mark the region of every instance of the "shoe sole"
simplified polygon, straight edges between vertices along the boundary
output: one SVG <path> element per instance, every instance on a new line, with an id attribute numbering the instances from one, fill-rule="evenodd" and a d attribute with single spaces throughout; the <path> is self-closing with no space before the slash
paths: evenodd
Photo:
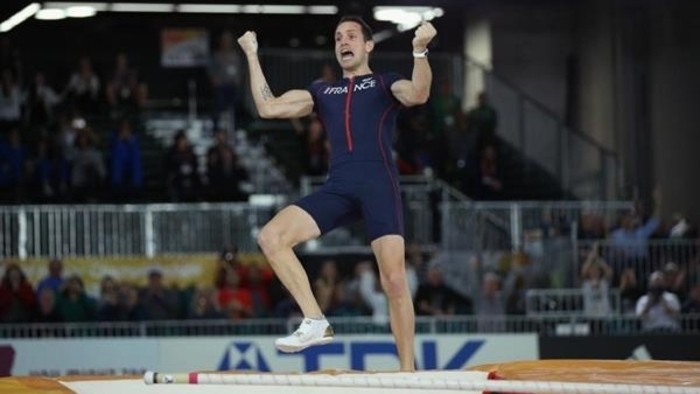
<path id="1" fill-rule="evenodd" d="M 280 351 L 286 353 L 294 353 L 299 352 L 309 347 L 323 345 L 327 344 L 333 341 L 333 337 L 326 337 L 310 342 L 301 346 L 295 346 L 283 345 L 275 344 L 275 347 Z"/>

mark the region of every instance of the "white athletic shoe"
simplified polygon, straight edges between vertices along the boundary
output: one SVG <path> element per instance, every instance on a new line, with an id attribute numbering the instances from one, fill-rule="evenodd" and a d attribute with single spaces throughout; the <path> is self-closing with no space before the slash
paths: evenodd
<path id="1" fill-rule="evenodd" d="M 275 340 L 275 347 L 280 351 L 287 353 L 291 353 L 298 352 L 310 346 L 321 345 L 330 343 L 333 339 L 334 332 L 326 318 L 318 320 L 305 318 L 295 332 L 286 337 Z"/>

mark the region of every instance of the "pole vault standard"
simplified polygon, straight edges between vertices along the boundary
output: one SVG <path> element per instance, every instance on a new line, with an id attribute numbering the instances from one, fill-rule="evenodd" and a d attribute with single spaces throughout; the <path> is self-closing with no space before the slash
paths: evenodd
<path id="1" fill-rule="evenodd" d="M 551 393 L 568 394 L 572 393 L 589 394 L 700 394 L 700 387 L 622 384 L 610 383 L 586 383 L 543 381 L 489 380 L 430 378 L 423 374 L 415 376 L 389 377 L 385 375 L 359 374 L 326 375 L 322 374 L 250 374 L 200 373 L 196 372 L 186 373 L 162 373 L 150 371 L 144 374 L 144 381 L 147 385 L 156 384 L 181 384 L 255 386 L 291 386 L 336 388 L 343 387 L 389 389 L 442 390 L 456 390 L 525 393 Z"/>

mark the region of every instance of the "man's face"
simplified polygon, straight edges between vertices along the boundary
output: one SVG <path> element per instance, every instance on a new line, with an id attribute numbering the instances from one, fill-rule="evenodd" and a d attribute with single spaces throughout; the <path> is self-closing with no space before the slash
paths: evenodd
<path id="1" fill-rule="evenodd" d="M 338 62 L 343 70 L 355 70 L 367 62 L 368 55 L 372 50 L 374 45 L 373 41 L 365 41 L 360 24 L 353 22 L 344 22 L 337 26 L 335 34 L 335 51 Z"/>

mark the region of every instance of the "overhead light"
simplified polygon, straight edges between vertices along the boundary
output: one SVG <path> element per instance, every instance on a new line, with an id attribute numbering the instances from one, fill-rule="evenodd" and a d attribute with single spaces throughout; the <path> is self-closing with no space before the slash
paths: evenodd
<path id="1" fill-rule="evenodd" d="M 0 32 L 7 32 L 23 22 L 27 19 L 31 17 L 38 12 L 41 8 L 40 3 L 31 3 L 1 23 L 0 24 Z"/>
<path id="2" fill-rule="evenodd" d="M 110 10 L 114 12 L 173 12 L 175 8 L 174 4 L 162 3 L 113 3 Z"/>
<path id="3" fill-rule="evenodd" d="M 396 24 L 398 29 L 401 31 L 407 30 L 417 26 L 423 21 L 429 21 L 444 15 L 444 9 L 437 7 L 404 7 L 382 6 L 378 6 L 373 9 L 375 19 L 381 21 L 388 21 Z"/>
<path id="4" fill-rule="evenodd" d="M 262 13 L 263 8 L 262 5 L 256 4 L 252 4 L 254 5 L 243 5 L 241 11 L 244 13 Z"/>
<path id="5" fill-rule="evenodd" d="M 241 6 L 236 4 L 180 4 L 178 7 L 178 11 L 184 13 L 241 13 Z"/>
<path id="6" fill-rule="evenodd" d="M 263 5 L 263 13 L 268 14 L 305 14 L 305 6 L 301 5 Z"/>
<path id="7" fill-rule="evenodd" d="M 240 13 L 255 14 L 274 14 L 291 15 L 302 14 L 325 15 L 334 15 L 338 13 L 338 7 L 334 5 L 328 5 L 274 4 L 210 4 L 188 3 L 179 4 L 167 3 L 151 3 L 121 2 L 113 3 L 103 2 L 61 1 L 43 3 L 43 9 L 41 3 L 32 3 L 8 19 L 0 25 L 0 32 L 8 31 L 30 17 L 36 15 L 37 19 L 50 20 L 62 19 L 66 17 L 82 18 L 94 16 L 98 12 L 137 12 L 170 13 L 174 12 L 185 13 L 213 13 L 236 14 Z"/>
<path id="8" fill-rule="evenodd" d="M 74 7 L 89 7 L 94 9 L 95 11 L 100 12 L 109 11 L 109 4 L 105 2 L 84 2 L 47 2 L 43 3 L 43 8 L 61 8 L 67 10 Z"/>
<path id="9" fill-rule="evenodd" d="M 45 8 L 38 11 L 35 16 L 36 19 L 45 20 L 58 20 L 66 18 L 66 13 L 64 9 L 54 8 Z"/>
<path id="10" fill-rule="evenodd" d="M 65 12 L 68 17 L 77 18 L 82 18 L 95 16 L 97 12 L 95 8 L 88 6 L 74 6 L 66 8 Z"/>
<path id="11" fill-rule="evenodd" d="M 334 15 L 338 13 L 338 7 L 333 5 L 316 5 L 314 6 L 308 6 L 308 13 L 312 14 L 321 15 Z"/>

